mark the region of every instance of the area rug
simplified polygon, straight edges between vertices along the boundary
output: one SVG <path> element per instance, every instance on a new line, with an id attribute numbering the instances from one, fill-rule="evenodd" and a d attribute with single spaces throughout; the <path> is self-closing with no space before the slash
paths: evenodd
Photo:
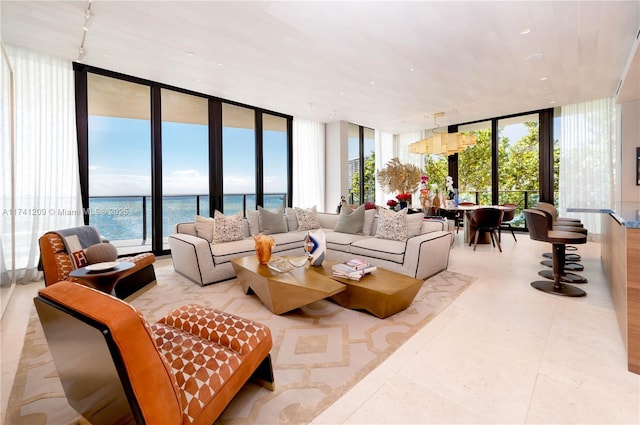
<path id="1" fill-rule="evenodd" d="M 276 390 L 272 392 L 252 383 L 247 383 L 215 424 L 307 424 L 344 394 L 447 306 L 473 282 L 475 278 L 457 273 L 444 271 L 426 281 L 409 308 L 386 319 L 380 319 L 365 312 L 347 310 L 327 300 L 319 301 L 280 316 L 271 314 L 254 295 L 245 295 L 236 280 L 201 287 L 176 273 L 170 265 L 156 268 L 157 284 L 131 298 L 129 302 L 141 311 L 149 321 L 156 321 L 172 309 L 183 304 L 196 303 L 216 308 L 261 322 L 270 327 L 274 342 L 272 353 Z M 62 424 L 87 424 L 78 414 L 68 406 L 35 311 L 33 306 L 25 343 L 9 402 L 5 423 L 15 425 Z"/>

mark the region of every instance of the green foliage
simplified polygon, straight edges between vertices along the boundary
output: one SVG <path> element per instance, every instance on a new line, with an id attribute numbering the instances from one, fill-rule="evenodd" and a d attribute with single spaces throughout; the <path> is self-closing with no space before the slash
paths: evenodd
<path id="1" fill-rule="evenodd" d="M 369 157 L 365 158 L 364 171 L 364 202 L 375 200 L 375 181 L 376 177 L 375 160 L 375 152 L 372 151 Z M 353 175 L 350 187 L 350 193 L 355 203 L 360 203 L 360 173 L 356 171 Z"/>

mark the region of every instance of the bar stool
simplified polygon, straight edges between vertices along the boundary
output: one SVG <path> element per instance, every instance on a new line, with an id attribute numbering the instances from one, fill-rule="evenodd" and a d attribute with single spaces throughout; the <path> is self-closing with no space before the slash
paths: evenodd
<path id="1" fill-rule="evenodd" d="M 548 229 L 548 223 L 546 215 L 541 211 L 534 209 L 526 209 L 523 211 L 531 239 L 551 243 L 553 248 L 553 281 L 537 281 L 531 282 L 531 286 L 541 291 L 556 295 L 575 297 L 586 296 L 586 292 L 581 289 L 574 286 L 563 283 L 561 280 L 565 259 L 565 249 L 567 244 L 582 244 L 586 243 L 587 239 L 586 235 L 580 233 Z"/>
<path id="2" fill-rule="evenodd" d="M 548 217 L 554 227 L 559 226 L 573 226 L 582 228 L 583 226 L 579 219 L 566 217 L 559 217 L 557 209 L 553 204 L 542 202 L 538 202 L 533 208 L 543 211 Z M 567 254 L 567 260 L 572 261 L 580 261 L 580 256 L 577 254 Z M 578 249 L 574 246 L 568 246 L 567 251 L 575 251 Z M 545 253 L 544 256 L 548 258 L 552 258 L 552 253 Z"/>

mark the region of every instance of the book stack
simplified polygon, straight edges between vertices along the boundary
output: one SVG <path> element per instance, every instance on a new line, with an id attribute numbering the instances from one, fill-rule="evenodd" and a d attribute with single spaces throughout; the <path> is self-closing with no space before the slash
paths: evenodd
<path id="1" fill-rule="evenodd" d="M 366 261 L 361 259 L 352 259 L 342 263 L 336 264 L 332 266 L 333 276 L 353 280 L 360 280 L 363 276 L 376 270 L 376 267 L 372 265 Z"/>

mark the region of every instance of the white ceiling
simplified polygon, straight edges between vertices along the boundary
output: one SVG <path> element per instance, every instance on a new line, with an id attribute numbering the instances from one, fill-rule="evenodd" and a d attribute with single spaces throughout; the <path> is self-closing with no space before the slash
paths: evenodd
<path id="1" fill-rule="evenodd" d="M 299 117 L 325 122 L 342 120 L 394 133 L 434 128 L 433 113 L 443 111 L 446 115 L 437 123 L 447 125 L 615 96 L 622 77 L 627 76 L 625 100 L 639 99 L 640 70 L 634 57 L 640 22 L 640 1 L 550 1 L 524 2 L 445 1 L 383 2 L 376 1 L 326 2 L 107 1 L 92 0 L 83 63 Z M 46 52 L 75 62 L 82 40 L 86 1 L 1 1 L 1 37 L 5 44 Z M 541 54 L 538 60 L 527 60 L 527 56 Z"/>

